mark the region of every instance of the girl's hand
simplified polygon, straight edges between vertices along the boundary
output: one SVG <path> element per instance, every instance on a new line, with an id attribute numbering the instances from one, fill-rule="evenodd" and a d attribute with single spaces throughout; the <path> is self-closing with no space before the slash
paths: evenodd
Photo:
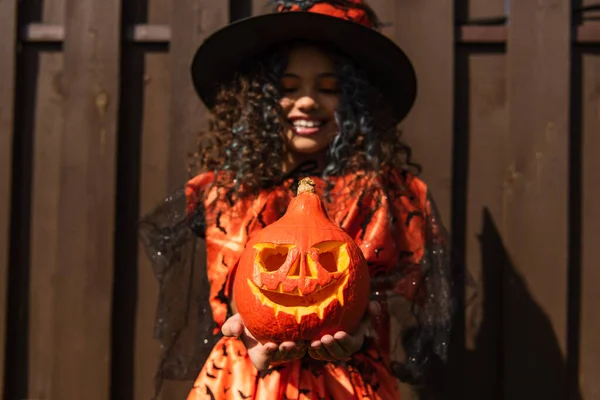
<path id="1" fill-rule="evenodd" d="M 270 342 L 262 344 L 256 340 L 244 325 L 239 314 L 235 314 L 224 323 L 221 330 L 224 336 L 240 338 L 243 342 L 247 349 L 248 354 L 254 366 L 260 371 L 267 369 L 271 364 L 287 362 L 304 357 L 307 349 L 306 343 L 289 341 L 284 342 L 278 345 L 274 343 Z"/>
<path id="2" fill-rule="evenodd" d="M 351 334 L 341 331 L 338 332 L 333 335 L 325 335 L 320 340 L 316 340 L 311 343 L 308 351 L 310 356 L 316 360 L 331 361 L 347 360 L 353 354 L 359 350 L 363 344 L 368 325 L 364 317 L 357 330 Z M 381 312 L 380 306 L 377 302 L 371 301 L 368 307 L 367 314 L 374 317 L 378 316 Z"/>

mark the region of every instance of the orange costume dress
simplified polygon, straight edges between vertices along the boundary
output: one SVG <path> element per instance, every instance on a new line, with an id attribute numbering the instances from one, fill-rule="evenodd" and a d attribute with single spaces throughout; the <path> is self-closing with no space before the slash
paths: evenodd
<path id="1" fill-rule="evenodd" d="M 203 173 L 190 180 L 183 191 L 172 196 L 142 220 L 141 235 L 161 285 L 161 289 L 155 334 L 163 346 L 164 354 L 157 376 L 158 380 L 197 378 L 187 400 L 222 399 L 398 399 L 400 395 L 390 358 L 390 312 L 385 305 L 389 295 L 402 295 L 411 303 L 420 328 L 408 345 L 409 362 L 416 362 L 427 340 L 440 355 L 445 352 L 451 306 L 447 243 L 425 183 L 405 173 L 389 173 L 384 179 L 372 180 L 358 174 L 332 178 L 329 194 L 323 198 L 329 216 L 355 240 L 367 260 L 371 274 L 373 299 L 381 302 L 384 314 L 371 322 L 375 335 L 366 339 L 363 348 L 346 362 L 319 362 L 306 355 L 302 360 L 274 365 L 266 371 L 258 372 L 251 363 L 244 345 L 239 339 L 220 336 L 220 328 L 231 313 L 229 298 L 238 260 L 250 235 L 281 217 L 294 193 L 299 177 L 292 176 L 261 191 L 258 195 L 236 201 L 229 197 L 226 190 L 212 185 L 213 173 Z M 312 177 L 317 183 L 317 193 L 323 195 L 326 184 L 321 178 Z M 205 242 L 205 264 L 199 261 L 198 255 L 204 248 L 199 237 Z"/>

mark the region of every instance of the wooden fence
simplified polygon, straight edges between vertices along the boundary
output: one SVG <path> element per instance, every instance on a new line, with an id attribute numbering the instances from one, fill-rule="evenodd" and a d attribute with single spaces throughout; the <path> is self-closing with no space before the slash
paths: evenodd
<path id="1" fill-rule="evenodd" d="M 208 34 L 231 20 L 266 11 L 262 0 L 25 0 L 0 0 L 0 361 L 0 388 L 5 400 L 26 399 L 79 400 L 150 399 L 159 346 L 151 337 L 158 288 L 145 256 L 141 255 L 135 231 L 136 219 L 186 178 L 185 159 L 206 116 L 192 89 L 188 69 L 194 49 Z M 420 81 L 418 103 L 403 126 L 454 237 L 456 265 L 469 271 L 471 282 L 460 290 L 462 309 L 453 343 L 445 397 L 451 399 L 600 399 L 600 261 L 600 209 L 595 203 L 600 196 L 600 7 L 598 0 L 512 0 L 509 9 L 503 0 L 370 0 L 388 26 L 384 31 L 406 49 L 416 66 Z M 170 382 L 163 391 L 163 399 L 183 399 L 192 382 Z"/>

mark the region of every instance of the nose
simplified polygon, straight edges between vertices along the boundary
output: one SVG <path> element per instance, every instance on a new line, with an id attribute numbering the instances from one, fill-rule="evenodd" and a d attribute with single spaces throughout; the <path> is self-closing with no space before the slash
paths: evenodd
<path id="1" fill-rule="evenodd" d="M 317 107 L 317 103 L 313 97 L 311 96 L 305 95 L 296 100 L 295 104 L 298 109 L 305 112 L 311 111 L 316 109 Z"/>
<path id="2" fill-rule="evenodd" d="M 307 254 L 303 254 L 300 260 L 299 271 L 299 277 L 300 279 L 309 278 L 316 278 L 317 276 L 315 272 L 316 272 L 314 267 L 311 267 L 310 262 L 311 264 L 312 260 L 309 260 Z"/>

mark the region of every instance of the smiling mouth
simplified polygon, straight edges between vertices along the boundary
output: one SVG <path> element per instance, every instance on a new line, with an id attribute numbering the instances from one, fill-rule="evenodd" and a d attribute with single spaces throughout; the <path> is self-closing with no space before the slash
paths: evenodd
<path id="1" fill-rule="evenodd" d="M 303 296 L 298 293 L 289 294 L 278 291 L 272 291 L 259 287 L 250 280 L 248 282 L 252 292 L 256 297 L 260 299 L 262 305 L 272 307 L 276 316 L 281 312 L 293 315 L 298 323 L 301 321 L 302 317 L 306 315 L 317 314 L 321 320 L 324 316 L 324 311 L 334 300 L 338 301 L 340 305 L 344 305 L 344 298 L 343 291 L 347 284 L 349 279 L 349 274 L 346 273 L 336 281 L 316 291 L 310 295 Z"/>
<path id="2" fill-rule="evenodd" d="M 290 120 L 290 124 L 291 124 L 295 133 L 301 135 L 311 135 L 317 133 L 326 123 L 325 121 L 313 120 L 298 119 Z"/>

